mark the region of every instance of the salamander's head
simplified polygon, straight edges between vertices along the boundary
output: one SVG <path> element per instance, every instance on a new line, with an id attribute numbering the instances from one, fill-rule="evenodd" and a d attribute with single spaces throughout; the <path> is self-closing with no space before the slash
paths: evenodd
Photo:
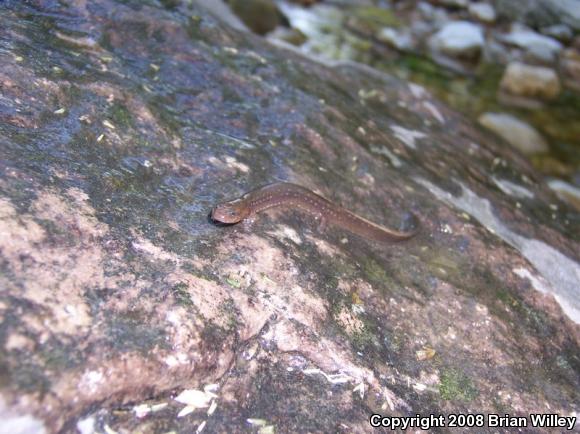
<path id="1" fill-rule="evenodd" d="M 246 218 L 250 213 L 246 203 L 240 199 L 216 205 L 211 212 L 211 216 L 212 220 L 222 223 L 231 224 L 237 223 Z"/>

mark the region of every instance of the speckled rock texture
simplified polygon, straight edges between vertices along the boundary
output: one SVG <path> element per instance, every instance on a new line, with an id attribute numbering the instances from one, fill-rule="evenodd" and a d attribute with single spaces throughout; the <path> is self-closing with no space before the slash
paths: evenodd
<path id="1" fill-rule="evenodd" d="M 0 3 L 0 432 L 54 433 L 331 432 L 373 432 L 368 420 L 372 413 L 393 416 L 463 413 L 502 414 L 556 413 L 569 416 L 580 412 L 580 307 L 579 303 L 580 215 L 557 199 L 517 152 L 434 99 L 424 88 L 351 64 L 324 65 L 226 25 L 190 2 L 39 0 Z M 422 218 L 419 236 L 398 245 L 379 245 L 331 227 L 321 229 L 309 216 L 287 209 L 268 211 L 251 226 L 218 227 L 207 220 L 212 205 L 278 179 L 301 184 L 369 219 L 395 228 L 409 209 Z M 476 432 L 496 432 L 498 428 L 480 427 Z"/>

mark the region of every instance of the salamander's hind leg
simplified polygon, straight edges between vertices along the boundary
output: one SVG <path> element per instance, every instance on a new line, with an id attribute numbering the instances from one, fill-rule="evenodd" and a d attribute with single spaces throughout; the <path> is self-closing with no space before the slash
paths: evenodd
<path id="1" fill-rule="evenodd" d="M 411 212 L 405 212 L 401 221 L 399 228 L 400 232 L 406 232 L 410 233 L 418 231 L 420 224 L 419 220 L 416 215 Z"/>

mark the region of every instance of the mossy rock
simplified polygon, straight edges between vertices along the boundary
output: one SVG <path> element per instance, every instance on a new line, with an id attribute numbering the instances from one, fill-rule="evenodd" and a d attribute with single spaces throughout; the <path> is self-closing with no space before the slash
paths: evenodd
<path id="1" fill-rule="evenodd" d="M 385 27 L 399 28 L 402 24 L 392 11 L 382 8 L 369 6 L 367 7 L 360 7 L 352 9 L 352 15 L 347 21 L 347 26 L 355 31 L 366 35 L 373 36 L 380 30 Z"/>

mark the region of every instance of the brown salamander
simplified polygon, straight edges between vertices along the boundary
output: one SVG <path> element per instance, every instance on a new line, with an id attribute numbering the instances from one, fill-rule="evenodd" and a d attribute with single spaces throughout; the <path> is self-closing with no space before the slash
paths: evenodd
<path id="1" fill-rule="evenodd" d="M 395 242 L 407 240 L 415 235 L 418 231 L 418 220 L 413 214 L 413 218 L 417 224 L 414 230 L 407 232 L 399 232 L 374 223 L 359 216 L 333 203 L 321 196 L 305 188 L 295 184 L 284 182 L 279 182 L 262 187 L 247 193 L 238 199 L 216 205 L 212 210 L 211 217 L 214 221 L 229 224 L 239 223 L 245 219 L 251 219 L 258 213 L 270 208 L 282 206 L 293 207 L 313 215 L 324 223 L 329 223 L 349 231 L 364 238 L 381 242 Z"/>

